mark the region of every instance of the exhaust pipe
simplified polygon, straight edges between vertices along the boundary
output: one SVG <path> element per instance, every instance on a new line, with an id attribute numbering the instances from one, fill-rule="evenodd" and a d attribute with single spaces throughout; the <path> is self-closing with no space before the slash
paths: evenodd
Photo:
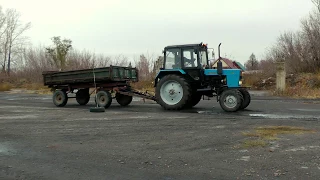
<path id="1" fill-rule="evenodd" d="M 220 50 L 221 42 L 218 47 L 218 52 L 219 58 L 217 64 L 217 74 L 221 76 L 222 74 L 222 65 L 220 53 Z"/>

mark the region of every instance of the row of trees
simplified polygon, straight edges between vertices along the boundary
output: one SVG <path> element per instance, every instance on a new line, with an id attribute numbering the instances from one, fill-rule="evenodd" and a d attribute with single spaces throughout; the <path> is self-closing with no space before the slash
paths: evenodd
<path id="1" fill-rule="evenodd" d="M 82 69 L 105 67 L 110 65 L 119 66 L 131 66 L 136 67 L 139 71 L 139 75 L 141 80 L 149 80 L 155 72 L 153 71 L 154 63 L 157 59 L 155 56 L 147 54 L 147 55 L 142 54 L 138 57 L 135 57 L 132 64 L 126 56 L 120 55 L 112 57 L 103 55 L 98 55 L 85 50 L 81 51 L 73 48 L 71 39 L 62 39 L 58 36 L 52 38 L 53 45 L 46 47 L 41 46 L 37 48 L 31 47 L 24 48 L 24 50 L 15 57 L 19 64 L 15 66 L 15 75 L 21 77 L 27 77 L 27 78 L 37 82 L 42 82 L 42 77 L 41 73 L 44 71 L 77 70 Z"/>
<path id="2" fill-rule="evenodd" d="M 253 68 L 265 70 L 265 72 L 270 72 L 274 73 L 274 62 L 285 62 L 287 71 L 289 73 L 318 73 L 320 70 L 320 0 L 312 0 L 315 6 L 315 10 L 309 13 L 310 14 L 301 20 L 301 29 L 296 32 L 286 32 L 281 34 L 277 39 L 276 43 L 270 47 L 265 58 L 267 60 L 259 62 L 260 66 Z M 250 57 L 250 60 L 247 62 L 252 62 Z"/>
<path id="3" fill-rule="evenodd" d="M 24 77 L 24 79 L 41 82 L 42 78 L 41 72 L 45 71 L 60 70 L 71 70 L 103 67 L 111 65 L 120 66 L 134 66 L 138 68 L 140 77 L 143 80 L 149 80 L 155 72 L 153 72 L 154 62 L 158 59 L 153 55 L 146 55 L 142 54 L 138 57 L 134 57 L 133 65 L 126 56 L 120 55 L 113 57 L 103 55 L 99 55 L 84 50 L 82 51 L 73 48 L 71 39 L 62 39 L 59 35 L 52 38 L 53 45 L 46 47 L 41 46 L 37 47 L 30 46 L 28 36 L 24 36 L 25 32 L 31 28 L 31 23 L 21 23 L 21 14 L 14 9 L 10 9 L 4 10 L 0 5 L 0 68 L 0 81 L 4 76 L 19 77 Z"/>
<path id="4" fill-rule="evenodd" d="M 0 73 L 9 75 L 13 65 L 15 69 L 15 73 L 25 77 L 30 77 L 30 79 L 41 81 L 41 72 L 48 70 L 70 70 L 115 65 L 125 66 L 132 65 L 128 58 L 121 55 L 114 57 L 110 57 L 102 55 L 98 55 L 85 51 L 80 51 L 73 48 L 71 39 L 62 39 L 58 36 L 52 38 L 53 45 L 49 47 L 41 47 L 36 48 L 28 45 L 28 39 L 23 33 L 32 27 L 30 23 L 22 23 L 20 20 L 20 15 L 15 9 L 9 9 L 5 11 L 0 7 L 0 62 L 1 66 Z M 316 10 L 311 12 L 306 18 L 301 21 L 301 30 L 297 32 L 287 32 L 280 35 L 275 43 L 267 53 L 265 60 L 258 61 L 253 53 L 245 64 L 247 70 L 263 70 L 271 75 L 275 72 L 274 62 L 279 61 L 285 61 L 287 69 L 290 73 L 313 72 L 318 72 L 320 69 L 320 0 L 311 0 L 315 4 Z M 139 69 L 140 79 L 145 80 L 150 79 L 160 66 L 155 63 L 161 62 L 161 57 L 156 57 L 153 55 L 142 55 L 134 58 L 133 65 Z"/>
<path id="5" fill-rule="evenodd" d="M 309 13 L 310 14 L 301 20 L 301 29 L 296 32 L 285 32 L 281 34 L 277 39 L 275 43 L 269 49 L 266 54 L 265 60 L 258 61 L 253 53 L 248 60 L 245 64 L 246 70 L 263 70 L 266 74 L 271 75 L 275 75 L 275 62 L 281 61 L 286 63 L 286 69 L 288 73 L 318 73 L 320 70 L 320 0 L 311 0 L 315 6 L 315 10 Z"/>

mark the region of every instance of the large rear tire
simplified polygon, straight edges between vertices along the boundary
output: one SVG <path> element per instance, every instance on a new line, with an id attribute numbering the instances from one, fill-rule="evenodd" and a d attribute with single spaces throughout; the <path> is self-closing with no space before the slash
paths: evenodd
<path id="1" fill-rule="evenodd" d="M 90 98 L 89 89 L 80 89 L 76 94 L 76 101 L 77 101 L 79 105 L 85 105 L 89 102 Z"/>
<path id="2" fill-rule="evenodd" d="M 240 107 L 240 111 L 241 110 L 245 109 L 249 105 L 251 101 L 251 97 L 250 94 L 247 89 L 241 89 L 243 88 L 239 89 L 239 91 L 240 91 L 242 95 L 244 100 L 243 101 Z"/>
<path id="3" fill-rule="evenodd" d="M 101 107 L 107 108 L 111 105 L 112 101 L 112 97 L 110 92 L 108 91 L 100 90 L 102 91 L 99 91 L 96 95 L 96 102 L 100 108 Z"/>
<path id="4" fill-rule="evenodd" d="M 129 105 L 132 101 L 133 98 L 134 97 L 125 95 L 118 93 L 117 92 L 115 97 L 117 101 L 121 106 L 125 106 Z"/>
<path id="5" fill-rule="evenodd" d="M 156 97 L 157 101 L 164 109 L 169 110 L 180 110 L 186 107 L 192 95 L 192 93 L 190 85 L 183 77 L 176 75 L 167 75 L 161 79 L 157 85 L 156 90 Z"/>
<path id="6" fill-rule="evenodd" d="M 189 103 L 188 102 L 187 107 L 190 107 L 191 108 L 197 105 L 200 101 L 202 97 L 202 94 L 196 92 L 194 93 L 193 93 Z"/>
<path id="7" fill-rule="evenodd" d="M 222 92 L 220 97 L 219 100 L 220 105 L 223 110 L 227 112 L 234 112 L 238 111 L 243 101 L 243 97 L 240 91 L 235 89 L 230 89 Z"/>
<path id="8" fill-rule="evenodd" d="M 61 90 L 56 90 L 53 95 L 53 103 L 58 107 L 62 107 L 66 105 L 68 100 L 68 97 L 66 92 Z"/>

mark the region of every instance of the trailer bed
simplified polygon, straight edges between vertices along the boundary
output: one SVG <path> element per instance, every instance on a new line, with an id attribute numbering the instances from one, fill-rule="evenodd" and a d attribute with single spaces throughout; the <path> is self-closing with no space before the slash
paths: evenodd
<path id="1" fill-rule="evenodd" d="M 105 83 L 124 82 L 129 81 L 134 82 L 138 82 L 138 69 L 130 67 L 112 66 L 108 67 L 98 68 L 92 69 L 88 69 L 69 71 L 46 71 L 42 73 L 43 77 L 44 85 L 51 87 L 60 85 L 70 85 L 85 84 L 89 84 L 87 83 L 93 84 L 95 79 L 95 83 Z"/>

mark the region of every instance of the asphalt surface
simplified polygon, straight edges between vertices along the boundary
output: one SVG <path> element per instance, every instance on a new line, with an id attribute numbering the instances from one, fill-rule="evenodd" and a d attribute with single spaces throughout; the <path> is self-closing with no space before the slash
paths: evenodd
<path id="1" fill-rule="evenodd" d="M 134 101 L 129 107 L 121 107 L 114 101 L 110 108 L 103 113 L 90 113 L 89 108 L 94 106 L 93 97 L 87 106 L 79 106 L 74 99 L 70 99 L 66 107 L 60 108 L 54 106 L 50 95 L 0 93 L 0 179 L 47 179 L 51 180 L 74 179 L 80 180 L 85 179 L 101 180 L 110 179 L 153 179 L 170 180 L 181 179 L 185 180 L 204 179 L 320 179 L 320 146 L 319 139 L 320 101 L 302 100 L 295 100 L 262 96 L 253 96 L 252 102 L 246 110 L 234 113 L 227 113 L 223 111 L 215 100 L 203 100 L 194 109 L 174 112 L 165 111 L 157 104 L 150 102 Z M 315 130 L 315 133 L 279 135 L 278 139 L 268 141 L 267 146 L 246 148 L 240 145 L 251 137 L 244 136 L 242 132 L 250 132 L 260 126 L 295 126 Z"/>

